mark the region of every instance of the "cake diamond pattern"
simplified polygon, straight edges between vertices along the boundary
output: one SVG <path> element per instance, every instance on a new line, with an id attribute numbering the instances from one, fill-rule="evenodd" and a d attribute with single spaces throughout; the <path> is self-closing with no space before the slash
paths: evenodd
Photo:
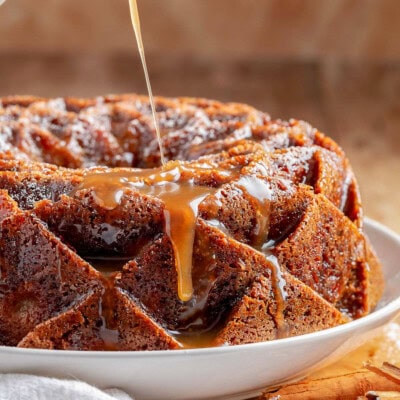
<path id="1" fill-rule="evenodd" d="M 375 307 L 383 291 L 383 278 L 379 261 L 364 234 L 362 208 L 356 180 L 345 154 L 335 142 L 302 120 L 280 121 L 247 105 L 192 98 L 156 98 L 156 105 L 166 160 L 179 160 L 179 175 L 174 185 L 186 183 L 207 189 L 196 208 L 191 272 L 194 293 L 187 302 L 178 295 L 177 250 L 168 230 L 168 206 L 162 197 L 143 192 L 131 178 L 141 171 L 159 171 L 160 155 L 147 97 L 128 94 L 86 99 L 48 99 L 25 96 L 2 98 L 0 102 L 0 345 L 50 349 L 101 350 L 158 350 L 251 343 L 307 333 L 332 327 L 366 315 Z M 116 181 L 121 183 L 113 207 L 105 205 L 100 191 L 112 190 Z M 102 190 L 87 179 L 93 177 L 104 185 Z"/>

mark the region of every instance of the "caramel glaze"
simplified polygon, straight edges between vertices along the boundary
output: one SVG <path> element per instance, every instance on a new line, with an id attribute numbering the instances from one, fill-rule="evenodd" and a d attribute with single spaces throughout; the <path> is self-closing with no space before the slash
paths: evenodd
<path id="1" fill-rule="evenodd" d="M 286 282 L 282 275 L 282 272 L 277 259 L 275 255 L 272 254 L 272 249 L 268 249 L 268 250 L 264 248 L 263 252 L 266 254 L 268 261 L 275 267 L 271 269 L 272 273 L 274 295 L 277 300 L 277 311 L 275 315 L 275 321 L 277 332 L 277 338 L 284 338 L 289 336 L 289 329 L 286 322 L 284 318 L 284 313 L 287 296 L 287 293 L 285 288 Z"/>
<path id="2" fill-rule="evenodd" d="M 99 301 L 99 314 L 101 325 L 99 330 L 99 334 L 104 344 L 103 350 L 110 351 L 119 351 L 119 332 L 116 326 L 116 322 L 114 316 L 114 300 L 112 292 L 114 278 L 116 274 L 115 272 L 104 276 L 103 282 L 105 287 L 105 289 Z"/>
<path id="3" fill-rule="evenodd" d="M 193 294 L 193 287 L 191 277 L 192 256 L 195 227 L 199 203 L 216 189 L 206 186 L 195 185 L 196 170 L 205 169 L 201 167 L 194 168 L 178 162 L 169 162 L 165 167 L 154 169 L 134 169 L 130 171 L 98 173 L 87 174 L 83 181 L 75 191 L 86 189 L 93 189 L 96 200 L 105 208 L 111 210 L 118 206 L 126 188 L 134 189 L 143 194 L 156 197 L 162 200 L 165 206 L 164 210 L 165 230 L 171 241 L 174 250 L 176 267 L 178 278 L 178 296 L 183 301 L 189 301 Z"/>
<path id="4" fill-rule="evenodd" d="M 264 254 L 270 263 L 275 297 L 277 301 L 277 309 L 276 324 L 279 338 L 286 336 L 283 314 L 286 299 L 285 284 L 277 260 L 271 253 L 274 243 L 268 242 L 269 206 L 273 194 L 266 181 L 256 176 L 241 176 L 238 169 L 222 169 L 216 171 L 222 179 L 214 181 L 215 186 L 207 186 L 197 180 L 206 171 L 215 171 L 215 166 L 171 161 L 161 168 L 149 169 L 137 169 L 88 173 L 71 195 L 80 190 L 91 189 L 97 202 L 106 209 L 112 210 L 118 206 L 127 188 L 136 190 L 142 194 L 159 198 L 164 203 L 164 231 L 169 236 L 174 251 L 178 285 L 177 290 L 179 298 L 183 303 L 182 313 L 179 317 L 182 322 L 181 330 L 169 332 L 186 348 L 213 346 L 213 340 L 223 321 L 223 315 L 219 315 L 210 325 L 205 322 L 202 314 L 207 302 L 209 292 L 213 286 L 213 265 L 200 266 L 201 273 L 193 277 L 196 283 L 194 291 L 192 279 L 193 249 L 199 205 L 206 197 L 215 199 L 210 204 L 215 207 L 221 207 L 217 190 L 223 183 L 234 181 L 237 187 L 257 206 L 257 225 L 251 246 Z M 102 300 L 101 309 L 103 325 L 100 332 L 108 350 L 117 350 L 118 333 L 114 328 L 111 321 L 112 299 L 110 295 L 116 273 L 129 260 L 125 258 L 103 258 L 99 257 L 87 260 L 104 275 L 106 290 Z M 216 227 L 229 236 L 229 231 L 217 220 L 211 220 L 206 223 Z M 212 264 L 213 254 L 207 254 L 206 257 Z"/>

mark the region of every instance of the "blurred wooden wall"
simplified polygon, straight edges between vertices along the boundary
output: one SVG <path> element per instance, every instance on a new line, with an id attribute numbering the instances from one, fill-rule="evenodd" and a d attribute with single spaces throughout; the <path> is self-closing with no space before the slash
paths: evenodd
<path id="1" fill-rule="evenodd" d="M 268 112 L 274 117 L 306 119 L 334 138 L 343 146 L 350 158 L 359 180 L 367 214 L 400 231 L 400 156 L 400 0 L 139 0 L 143 32 L 153 89 L 156 94 L 168 96 L 185 95 L 248 103 Z M 0 10 L 0 96 L 25 93 L 46 96 L 92 96 L 106 93 L 129 92 L 146 93 L 146 88 L 129 17 L 128 0 L 7 0 Z"/>
<path id="2" fill-rule="evenodd" d="M 309 60 L 314 59 L 366 59 L 391 61 L 400 59 L 400 0 L 139 0 L 146 48 L 153 53 L 186 55 L 211 58 L 239 58 L 254 57 Z M 135 47 L 130 25 L 127 0 L 8 0 L 0 9 L 0 51 L 59 52 L 67 51 L 93 53 L 129 52 Z"/>

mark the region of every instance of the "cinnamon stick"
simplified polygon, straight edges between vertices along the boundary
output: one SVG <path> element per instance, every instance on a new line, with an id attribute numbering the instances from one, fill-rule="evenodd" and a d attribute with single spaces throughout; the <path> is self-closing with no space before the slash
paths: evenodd
<path id="1" fill-rule="evenodd" d="M 299 399 L 306 400 L 325 400 L 348 399 L 383 399 L 400 398 L 400 369 L 392 364 L 386 363 L 379 367 L 368 365 L 363 368 L 354 371 L 344 372 L 335 376 L 325 377 L 312 380 L 306 380 L 293 384 L 288 385 L 276 391 L 267 393 L 260 397 L 259 400 L 295 400 Z"/>

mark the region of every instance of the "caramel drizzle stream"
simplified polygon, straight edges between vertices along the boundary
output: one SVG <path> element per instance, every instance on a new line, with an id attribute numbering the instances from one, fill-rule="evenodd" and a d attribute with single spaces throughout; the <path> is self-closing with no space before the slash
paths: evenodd
<path id="1" fill-rule="evenodd" d="M 153 94 L 151 85 L 146 61 L 144 48 L 141 31 L 140 21 L 137 3 L 137 0 L 129 0 L 131 18 L 134 31 L 142 64 L 145 76 L 146 84 L 148 92 L 154 125 L 156 132 L 158 142 L 160 151 L 160 156 L 162 165 L 166 165 L 163 148 L 161 140 L 161 135 L 157 117 Z"/>

